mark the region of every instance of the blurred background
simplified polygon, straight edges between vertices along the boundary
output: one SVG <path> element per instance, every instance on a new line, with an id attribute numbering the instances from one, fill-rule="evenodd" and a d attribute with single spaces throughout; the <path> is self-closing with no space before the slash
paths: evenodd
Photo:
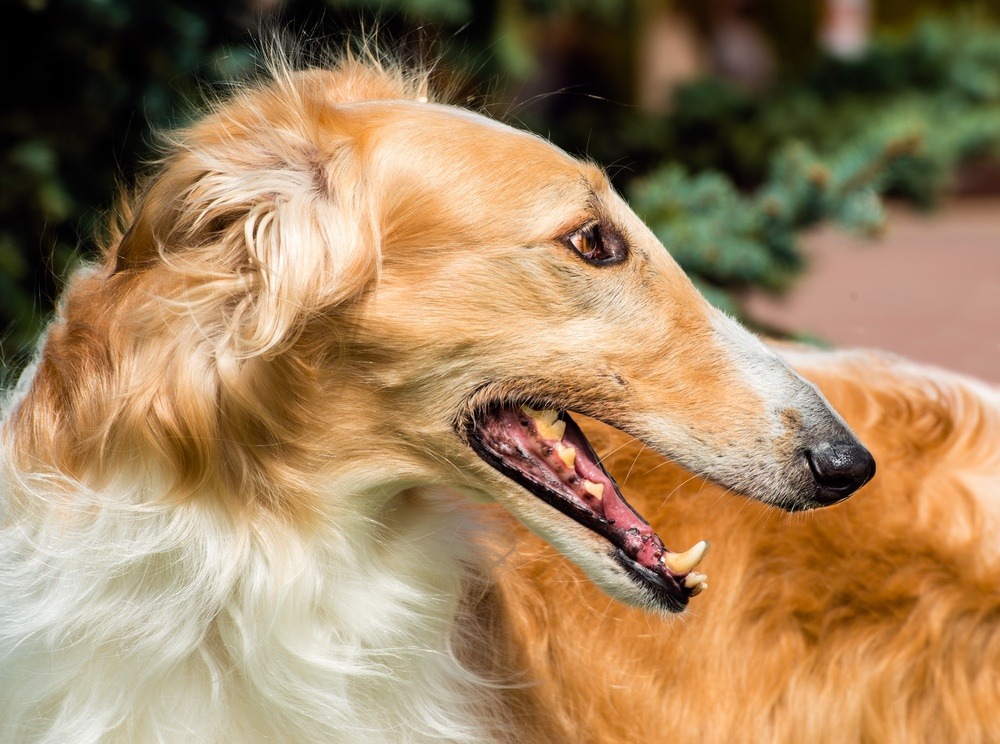
<path id="1" fill-rule="evenodd" d="M 382 47 L 437 61 L 436 76 L 462 103 L 550 138 L 564 149 L 604 164 L 615 184 L 712 301 L 766 333 L 837 345 L 876 346 L 1000 382 L 1000 0 L 452 0 L 5 0 L 0 49 L 4 106 L 0 118 L 0 349 L 8 373 L 22 364 L 68 271 L 93 253 L 101 223 L 121 187 L 134 188 L 156 155 L 156 133 L 188 122 L 205 96 L 253 73 L 261 27 L 337 47 L 357 31 L 375 32 Z"/>

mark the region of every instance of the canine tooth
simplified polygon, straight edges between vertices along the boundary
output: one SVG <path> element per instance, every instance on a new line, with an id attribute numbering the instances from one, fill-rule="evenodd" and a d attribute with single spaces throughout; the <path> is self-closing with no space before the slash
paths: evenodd
<path id="1" fill-rule="evenodd" d="M 585 479 L 583 482 L 584 489 L 598 500 L 602 499 L 605 488 L 604 484 L 596 483 Z"/>
<path id="2" fill-rule="evenodd" d="M 709 545 L 707 541 L 702 540 L 683 553 L 666 553 L 663 559 L 666 566 L 675 573 L 682 574 L 688 573 L 698 565 L 703 559 L 708 551 Z"/>
<path id="3" fill-rule="evenodd" d="M 695 572 L 691 572 L 685 577 L 684 582 L 685 587 L 692 589 L 705 582 L 707 578 L 706 575 Z"/>
<path id="4" fill-rule="evenodd" d="M 522 405 L 521 410 L 535 422 L 538 433 L 542 438 L 549 440 L 561 440 L 565 432 L 566 423 L 558 418 L 558 411 L 554 409 L 548 409 L 536 410 L 526 405 Z"/>
<path id="5" fill-rule="evenodd" d="M 547 424 L 552 424 L 558 417 L 558 412 L 554 409 L 534 409 L 527 405 L 522 405 L 520 410 L 537 422 L 543 422 Z"/>
<path id="6" fill-rule="evenodd" d="M 561 440 L 564 435 L 566 427 L 566 422 L 562 420 L 558 420 L 548 428 L 547 432 L 542 435 L 546 438 L 554 440 Z"/>
<path id="7" fill-rule="evenodd" d="M 708 588 L 708 584 L 703 581 L 696 586 L 691 589 L 691 596 L 696 596 L 701 593 Z"/>
<path id="8" fill-rule="evenodd" d="M 574 447 L 570 445 L 565 445 L 560 442 L 556 446 L 556 451 L 560 459 L 569 470 L 575 468 L 576 451 Z"/>

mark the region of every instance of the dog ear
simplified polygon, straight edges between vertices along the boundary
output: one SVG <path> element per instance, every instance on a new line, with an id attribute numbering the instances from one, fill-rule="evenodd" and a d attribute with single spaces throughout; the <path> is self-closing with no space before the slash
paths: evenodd
<path id="1" fill-rule="evenodd" d="M 369 199 L 361 192 L 361 183 L 343 158 L 325 161 L 318 159 L 307 163 L 284 163 L 279 168 L 243 175 L 235 180 L 217 173 L 204 178 L 190 194 L 201 207 L 201 222 L 212 221 L 211 212 L 232 209 L 225 196 L 233 187 L 244 196 L 221 242 L 234 247 L 237 270 L 247 289 L 229 317 L 229 331 L 234 348 L 242 356 L 277 354 L 294 339 L 310 316 L 353 298 L 378 275 L 380 252 Z"/>
<path id="2" fill-rule="evenodd" d="M 172 286 L 183 287 L 183 296 L 168 298 L 205 321 L 214 315 L 222 321 L 219 331 L 230 352 L 241 358 L 276 355 L 292 343 L 311 315 L 337 305 L 354 296 L 377 277 L 380 264 L 380 247 L 372 207 L 348 147 L 333 149 L 283 143 L 275 133 L 273 150 L 259 148 L 259 141 L 243 142 L 222 139 L 203 149 L 190 148 L 168 160 L 141 197 L 128 229 L 109 255 L 112 272 L 162 270 L 181 280 Z M 215 300 L 219 306 L 202 308 Z"/>
<path id="3" fill-rule="evenodd" d="M 278 504 L 301 488 L 288 464 L 309 449 L 296 438 L 315 411 L 314 377 L 302 355 L 287 353 L 310 321 L 342 312 L 379 275 L 380 253 L 377 217 L 357 158 L 347 144 L 321 151 L 301 146 L 272 149 L 220 136 L 214 144 L 188 134 L 187 147 L 168 157 L 142 192 L 131 213 L 123 209 L 124 234 L 109 245 L 103 278 L 97 276 L 83 306 L 112 308 L 102 315 L 129 339 L 108 356 L 113 390 L 106 394 L 120 412 L 96 447 L 113 451 L 139 446 L 178 478 L 172 487 L 185 494 L 208 484 L 235 504 L 247 502 Z M 73 296 L 86 297 L 82 280 Z M 118 296 L 117 306 L 103 298 Z"/>

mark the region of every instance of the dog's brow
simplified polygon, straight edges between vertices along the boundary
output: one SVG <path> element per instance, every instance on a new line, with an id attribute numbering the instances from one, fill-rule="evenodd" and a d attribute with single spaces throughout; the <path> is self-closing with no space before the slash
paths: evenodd
<path id="1" fill-rule="evenodd" d="M 597 192 L 588 181 L 587 186 L 588 199 L 587 200 L 588 208 L 592 211 L 597 211 L 601 204 L 601 200 Z"/>

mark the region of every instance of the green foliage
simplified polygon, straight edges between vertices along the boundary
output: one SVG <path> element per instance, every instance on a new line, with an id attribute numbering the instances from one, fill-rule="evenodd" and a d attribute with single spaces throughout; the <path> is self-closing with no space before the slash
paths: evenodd
<path id="1" fill-rule="evenodd" d="M 171 126 L 184 115 L 186 101 L 197 100 L 199 87 L 233 71 L 221 31 L 229 23 L 222 11 L 206 12 L 196 0 L 160 0 L 156 2 L 130 2 L 126 0 L 35 0 L 29 3 L 9 2 L 4 11 L 4 44 L 0 44 L 6 107 L 0 122 L 0 326 L 5 358 L 17 354 L 31 342 L 56 290 L 56 278 L 76 256 L 89 254 L 101 211 L 110 207 L 122 169 L 127 182 L 143 159 L 150 157 L 151 131 Z M 32 49 L 25 57 L 24 42 Z"/>
<path id="2" fill-rule="evenodd" d="M 882 219 L 875 194 L 888 190 L 923 205 L 934 203 L 961 163 L 997 153 L 1000 140 L 1000 31 L 988 24 L 926 23 L 911 34 L 880 39 L 865 58 L 849 63 L 823 59 L 808 67 L 806 50 L 793 56 L 800 70 L 764 95 L 754 96 L 709 79 L 680 90 L 671 116 L 653 117 L 631 106 L 632 46 L 641 29 L 645 5 L 615 0 L 285 0 L 277 25 L 337 44 L 346 30 L 379 29 L 381 40 L 399 39 L 403 48 L 443 48 L 442 75 L 467 81 L 464 101 L 476 102 L 483 93 L 499 100 L 493 111 L 504 118 L 511 98 L 524 101 L 505 118 L 552 138 L 559 146 L 609 165 L 614 184 L 631 198 L 678 260 L 715 302 L 737 313 L 740 296 L 752 287 L 781 292 L 804 269 L 796 235 L 817 220 L 830 219 L 862 232 L 875 230 Z M 114 199 L 117 180 L 129 186 L 155 152 L 153 131 L 183 123 L 202 95 L 254 66 L 248 30 L 254 24 L 242 0 L 210 5 L 193 0 L 16 0 L 5 9 L 1 50 L 7 107 L 0 119 L 0 332 L 7 329 L 0 350 L 8 361 L 30 345 L 68 264 L 92 253 L 95 228 Z M 28 65 L 21 49 L 26 38 L 33 46 Z"/>
<path id="3" fill-rule="evenodd" d="M 948 184 L 957 167 L 980 157 L 1000 155 L 1000 30 L 986 23 L 948 23 L 928 21 L 906 36 L 879 38 L 866 55 L 857 61 L 820 60 L 811 70 L 778 86 L 767 95 L 753 96 L 711 79 L 680 90 L 674 114 L 661 125 L 661 141 L 671 143 L 664 154 L 694 169 L 721 167 L 742 184 L 757 184 L 764 178 L 771 155 L 790 140 L 806 142 L 820 154 L 829 155 L 860 137 L 882 140 L 911 138 L 919 140 L 921 146 L 896 166 L 882 187 L 923 207 L 932 205 Z"/>
<path id="4" fill-rule="evenodd" d="M 459 24 L 469 21 L 473 14 L 473 0 L 329 0 L 329 5 L 335 8 L 366 11 L 384 14 L 402 13 L 412 20 L 442 22 L 448 24 Z"/>
<path id="5" fill-rule="evenodd" d="M 741 194 L 725 176 L 711 170 L 693 175 L 678 164 L 666 165 L 635 183 L 629 194 L 631 203 L 671 253 L 712 302 L 732 313 L 739 314 L 738 297 L 751 286 L 774 292 L 783 291 L 805 267 L 797 243 L 797 233 L 824 220 L 832 220 L 853 231 L 865 234 L 876 234 L 883 225 L 883 215 L 877 191 L 898 165 L 911 156 L 918 144 L 914 139 L 860 142 L 824 163 L 803 144 L 791 144 L 774 155 L 766 182 L 752 195 Z"/>

